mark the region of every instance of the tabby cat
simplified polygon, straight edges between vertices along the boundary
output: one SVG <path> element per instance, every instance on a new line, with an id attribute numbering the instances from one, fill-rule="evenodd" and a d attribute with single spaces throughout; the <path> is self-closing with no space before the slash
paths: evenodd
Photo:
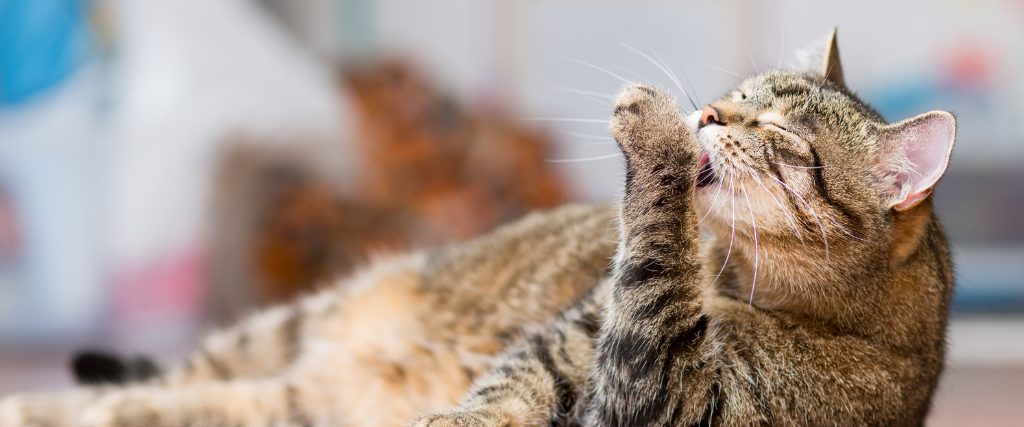
<path id="1" fill-rule="evenodd" d="M 576 205 L 530 216 L 462 245 L 381 261 L 335 287 L 288 305 L 269 309 L 211 336 L 183 366 L 156 379 L 124 387 L 82 388 L 57 394 L 13 396 L 0 403 L 0 426 L 316 426 L 373 427 L 413 425 L 417 427 L 857 425 L 922 425 L 944 362 L 944 332 L 953 279 L 945 237 L 933 210 L 930 192 L 947 165 L 955 134 L 955 119 L 947 112 L 932 112 L 890 125 L 845 87 L 833 31 L 815 71 L 769 71 L 746 80 L 724 98 L 685 117 L 669 95 L 646 85 L 630 85 L 618 96 L 610 128 L 626 160 L 625 190 L 620 205 Z"/>

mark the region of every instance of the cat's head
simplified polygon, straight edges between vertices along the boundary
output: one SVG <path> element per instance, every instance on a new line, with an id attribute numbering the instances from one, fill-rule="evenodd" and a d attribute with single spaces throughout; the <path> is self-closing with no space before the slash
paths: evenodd
<path id="1" fill-rule="evenodd" d="M 809 70 L 770 71 L 745 80 L 726 96 L 687 117 L 690 125 L 695 130 L 703 152 L 697 191 L 697 214 L 716 234 L 734 237 L 749 244 L 758 239 L 761 245 L 794 245 L 809 259 L 827 258 L 829 245 L 834 249 L 844 242 L 879 243 L 890 242 L 900 217 L 930 211 L 929 194 L 947 166 L 955 135 L 955 118 L 948 112 L 934 111 L 894 124 L 887 124 L 882 117 L 845 87 L 834 31 L 818 54 L 818 65 Z"/>

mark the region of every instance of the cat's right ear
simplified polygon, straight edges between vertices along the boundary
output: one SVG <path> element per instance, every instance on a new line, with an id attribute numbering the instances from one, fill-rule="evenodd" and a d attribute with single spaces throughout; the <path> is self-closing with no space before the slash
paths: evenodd
<path id="1" fill-rule="evenodd" d="M 899 210 L 909 209 L 927 197 L 938 180 L 946 170 L 955 139 L 956 129 L 955 117 L 950 113 L 943 111 L 932 111 L 904 121 L 884 127 L 881 132 L 879 164 L 880 170 L 887 179 L 885 191 L 888 195 L 889 207 Z"/>

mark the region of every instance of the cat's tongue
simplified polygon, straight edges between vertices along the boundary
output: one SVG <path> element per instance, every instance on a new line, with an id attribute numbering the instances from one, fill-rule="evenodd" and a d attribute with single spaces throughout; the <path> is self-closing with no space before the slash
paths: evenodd
<path id="1" fill-rule="evenodd" d="M 704 187 L 714 182 L 715 180 L 714 172 L 711 167 L 708 152 L 702 152 L 699 163 L 696 187 Z"/>

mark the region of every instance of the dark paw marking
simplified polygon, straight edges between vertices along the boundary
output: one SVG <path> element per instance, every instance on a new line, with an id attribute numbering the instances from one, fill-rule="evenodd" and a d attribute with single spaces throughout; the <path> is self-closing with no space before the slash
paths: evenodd
<path id="1" fill-rule="evenodd" d="M 641 115 L 641 109 L 637 102 L 635 102 L 628 105 L 620 105 L 616 106 L 613 113 L 617 116 L 621 115 L 623 111 L 627 111 L 634 115 Z"/>

